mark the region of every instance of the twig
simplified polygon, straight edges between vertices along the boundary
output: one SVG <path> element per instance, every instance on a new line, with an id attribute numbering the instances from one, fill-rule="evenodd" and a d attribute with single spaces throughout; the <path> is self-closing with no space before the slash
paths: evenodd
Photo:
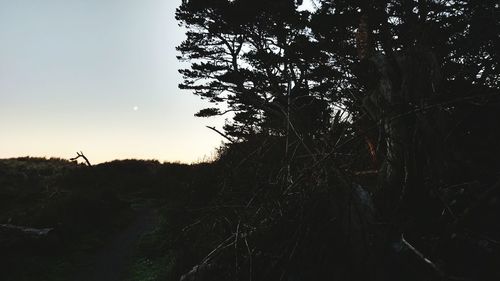
<path id="1" fill-rule="evenodd" d="M 252 255 L 253 255 L 251 250 L 250 249 L 248 242 L 246 237 L 244 237 L 244 239 L 247 249 L 249 256 L 249 280 L 252 281 Z"/>
<path id="2" fill-rule="evenodd" d="M 240 220 L 237 225 L 235 237 L 234 248 L 235 246 L 235 272 L 239 271 L 238 270 L 239 263 L 238 260 L 238 244 L 239 232 L 240 224 L 241 220 Z"/>
<path id="3" fill-rule="evenodd" d="M 441 277 L 445 277 L 446 276 L 445 274 L 437 265 L 427 258 L 418 250 L 407 241 L 405 239 L 403 234 L 401 234 L 401 240 L 404 245 L 410 249 L 413 253 L 427 264 L 438 273 Z"/>
<path id="4" fill-rule="evenodd" d="M 225 134 L 221 132 L 214 127 L 208 126 L 206 126 L 207 128 L 212 130 L 214 131 L 229 141 L 234 144 L 235 143 L 237 142 Z"/>
<path id="5" fill-rule="evenodd" d="M 202 222 L 200 221 L 202 220 L 199 220 L 195 222 L 189 225 L 188 225 L 181 230 L 183 232 L 184 232 L 190 228 Z"/>
<path id="6" fill-rule="evenodd" d="M 233 243 L 228 244 L 230 245 L 225 245 L 226 243 L 232 239 L 233 239 L 234 234 L 232 234 L 215 248 L 202 260 L 201 264 L 207 263 L 218 250 L 222 248 L 225 248 L 233 244 Z"/>

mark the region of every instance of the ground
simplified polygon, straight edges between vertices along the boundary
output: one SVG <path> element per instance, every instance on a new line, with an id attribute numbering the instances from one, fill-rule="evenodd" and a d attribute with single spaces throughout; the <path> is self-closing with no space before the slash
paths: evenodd
<path id="1" fill-rule="evenodd" d="M 133 221 L 121 231 L 117 233 L 110 239 L 108 244 L 101 248 L 89 261 L 89 263 L 78 276 L 75 276 L 75 280 L 82 281 L 121 281 L 127 278 L 131 264 L 133 260 L 134 251 L 141 236 L 154 228 L 155 224 L 155 217 L 154 210 L 150 207 L 141 207 L 141 209 L 137 209 Z"/>

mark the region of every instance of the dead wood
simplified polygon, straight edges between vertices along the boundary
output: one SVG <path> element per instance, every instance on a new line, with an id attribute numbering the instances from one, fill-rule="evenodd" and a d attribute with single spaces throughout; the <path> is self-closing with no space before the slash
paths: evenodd
<path id="1" fill-rule="evenodd" d="M 70 159 L 71 161 L 75 161 L 80 158 L 80 157 L 84 159 L 86 163 L 89 167 L 93 167 L 92 166 L 90 162 L 87 157 L 83 154 L 83 152 L 79 151 L 81 152 L 75 152 L 77 153 L 77 157 L 71 158 Z"/>
<path id="2" fill-rule="evenodd" d="M 3 246 L 10 247 L 14 245 L 23 244 L 29 241 L 43 241 L 50 240 L 51 234 L 54 230 L 53 228 L 42 228 L 42 229 L 20 226 L 9 224 L 0 224 L 0 245 Z"/>

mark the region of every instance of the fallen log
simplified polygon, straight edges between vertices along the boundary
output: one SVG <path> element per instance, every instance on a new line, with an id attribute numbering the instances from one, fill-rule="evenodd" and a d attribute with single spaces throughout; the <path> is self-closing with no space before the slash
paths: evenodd
<path id="1" fill-rule="evenodd" d="M 0 239 L 3 237 L 15 237 L 33 239 L 43 239 L 49 236 L 49 234 L 55 229 L 51 228 L 44 228 L 40 229 L 28 227 L 18 226 L 10 224 L 0 224 Z"/>

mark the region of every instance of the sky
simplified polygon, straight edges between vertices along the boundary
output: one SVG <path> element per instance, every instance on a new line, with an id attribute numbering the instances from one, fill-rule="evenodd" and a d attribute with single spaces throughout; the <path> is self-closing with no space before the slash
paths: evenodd
<path id="1" fill-rule="evenodd" d="M 184 66 L 177 61 L 175 47 L 184 39 L 184 32 L 175 21 L 174 12 L 182 0 L 0 0 L 0 158 L 27 156 L 68 158 L 76 156 L 76 151 L 82 151 L 94 164 L 117 159 L 156 159 L 162 161 L 197 162 L 211 156 L 223 140 L 219 135 L 204 127 L 208 125 L 221 128 L 224 123 L 224 118 L 197 118 L 192 115 L 209 104 L 187 91 L 179 90 L 177 86 L 183 77 L 176 71 Z"/>

